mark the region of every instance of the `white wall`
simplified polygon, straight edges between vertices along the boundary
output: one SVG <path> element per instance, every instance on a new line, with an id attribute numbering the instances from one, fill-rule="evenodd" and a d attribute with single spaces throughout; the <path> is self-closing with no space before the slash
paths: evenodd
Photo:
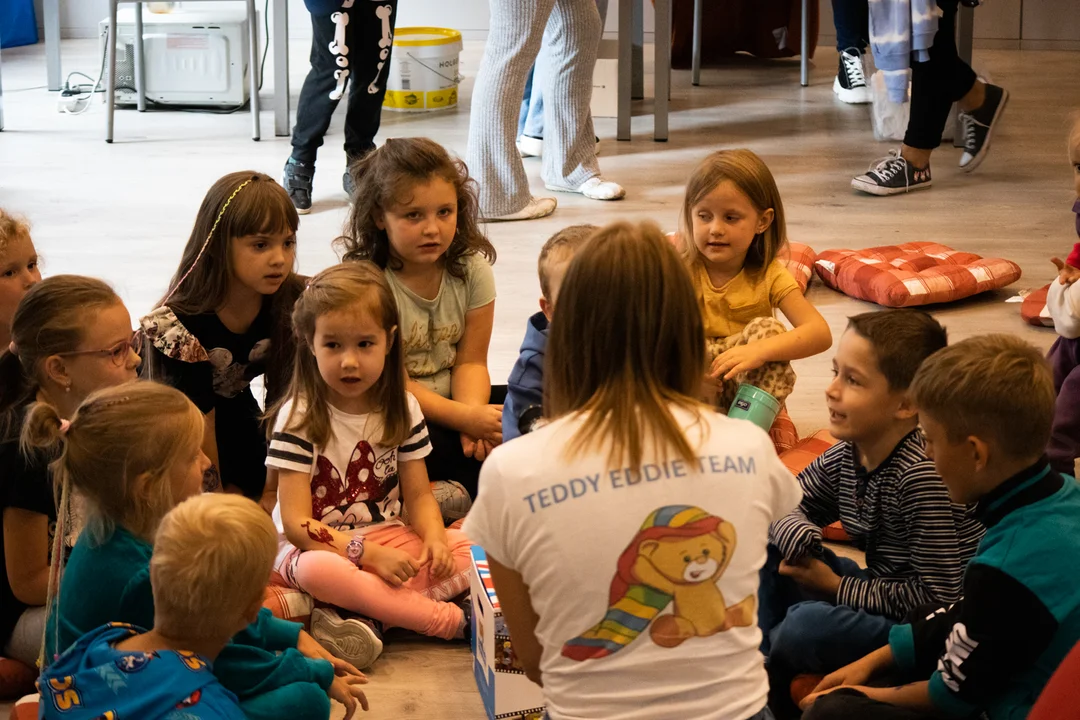
<path id="1" fill-rule="evenodd" d="M 486 37 L 489 17 L 488 0 L 399 0 L 398 26 L 424 25 L 455 28 L 462 31 L 466 39 L 482 39 Z M 60 0 L 62 37 L 96 37 L 97 23 L 108 15 L 108 0 Z M 311 34 L 308 16 L 303 0 L 289 0 L 290 38 L 309 38 Z M 617 31 L 617 0 L 611 0 L 607 26 L 608 33 Z M 216 6 L 238 7 L 237 2 L 193 2 L 189 7 L 208 10 Z M 645 31 L 651 34 L 654 14 L 651 3 L 646 2 Z M 42 23 L 42 0 L 35 0 L 39 28 Z M 256 0 L 260 13 L 266 0 Z"/>

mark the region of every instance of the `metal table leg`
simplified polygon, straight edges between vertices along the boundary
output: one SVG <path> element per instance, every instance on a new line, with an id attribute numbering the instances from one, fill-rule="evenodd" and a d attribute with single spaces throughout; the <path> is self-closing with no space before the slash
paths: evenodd
<path id="1" fill-rule="evenodd" d="M 62 89 L 61 67 L 60 24 L 59 0 L 43 0 L 43 20 L 46 50 L 47 84 L 50 91 L 58 91 Z"/>
<path id="2" fill-rule="evenodd" d="M 701 61 L 702 23 L 703 0 L 694 0 L 692 60 L 692 86 L 700 86 Z"/>
<path id="3" fill-rule="evenodd" d="M 250 110 L 252 117 L 252 137 L 253 141 L 259 141 L 261 136 L 260 117 L 259 86 L 258 18 L 254 0 L 247 0 L 248 23 L 249 35 L 249 56 Z"/>
<path id="4" fill-rule="evenodd" d="M 631 115 L 633 32 L 633 12 L 632 5 L 638 0 L 619 0 L 618 57 L 618 83 L 617 140 L 627 141 L 631 140 Z"/>
<path id="5" fill-rule="evenodd" d="M 801 7 L 801 34 L 800 65 L 800 82 L 803 87 L 809 86 L 809 49 L 810 45 L 809 32 L 809 6 L 810 0 L 802 0 Z"/>
<path id="6" fill-rule="evenodd" d="M 0 73 L 0 131 L 2 131 L 4 126 L 3 111 L 3 94 L 2 73 Z M 0 68 L 2 68 L 2 58 L 0 58 Z"/>
<path id="7" fill-rule="evenodd" d="M 109 13 L 108 34 L 106 40 L 106 54 L 107 58 L 105 91 L 106 95 L 106 143 L 113 143 L 114 126 L 116 65 L 116 39 L 118 7 L 119 0 L 109 0 Z"/>
<path id="8" fill-rule="evenodd" d="M 284 137 L 290 135 L 290 109 L 289 74 L 288 41 L 288 5 L 287 0 L 273 0 L 273 9 L 274 81 L 275 136 Z"/>
<path id="9" fill-rule="evenodd" d="M 656 21 L 655 28 L 654 63 L 655 72 L 654 113 L 654 141 L 668 141 L 668 128 L 671 72 L 670 73 L 671 55 L 671 0 L 655 0 Z"/>
<path id="10" fill-rule="evenodd" d="M 143 2 L 135 2 L 134 44 L 134 77 L 137 100 L 137 109 L 140 113 L 146 111 L 145 60 L 143 13 Z"/>

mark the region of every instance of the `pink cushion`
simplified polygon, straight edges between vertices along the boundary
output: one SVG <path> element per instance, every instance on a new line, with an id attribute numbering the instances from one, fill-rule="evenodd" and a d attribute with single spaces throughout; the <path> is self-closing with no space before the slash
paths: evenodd
<path id="1" fill-rule="evenodd" d="M 827 286 L 852 297 L 888 307 L 906 307 L 957 301 L 979 293 L 1004 287 L 1016 281 L 1022 275 L 1019 266 L 1008 260 L 997 258 L 983 258 L 972 253 L 960 252 L 936 243 L 916 242 L 893 246 L 874 247 L 862 250 L 827 250 L 818 254 L 815 266 L 818 275 Z"/>

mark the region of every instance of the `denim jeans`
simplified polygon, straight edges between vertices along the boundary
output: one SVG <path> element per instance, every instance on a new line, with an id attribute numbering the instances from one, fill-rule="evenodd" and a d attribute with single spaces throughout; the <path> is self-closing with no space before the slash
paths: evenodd
<path id="1" fill-rule="evenodd" d="M 518 122 L 518 136 L 525 135 L 536 138 L 542 138 L 544 133 L 544 120 L 543 116 L 544 108 L 542 93 L 547 70 L 547 46 L 545 42 L 527 79 Z M 609 0 L 595 0 L 603 23 L 606 21 L 608 4 Z"/>
<path id="2" fill-rule="evenodd" d="M 869 7 L 868 0 L 832 0 L 833 19 L 837 37 L 837 50 L 842 51 L 849 48 L 855 48 L 861 51 L 865 51 L 869 44 Z"/>

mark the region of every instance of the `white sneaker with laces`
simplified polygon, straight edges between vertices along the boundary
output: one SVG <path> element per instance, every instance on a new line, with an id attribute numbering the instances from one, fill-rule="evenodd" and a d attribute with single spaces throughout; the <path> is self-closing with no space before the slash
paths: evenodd
<path id="1" fill-rule="evenodd" d="M 870 89 L 867 85 L 864 58 L 864 54 L 855 48 L 849 48 L 839 53 L 838 70 L 833 86 L 833 91 L 841 101 L 850 104 L 867 104 L 872 102 Z"/>

